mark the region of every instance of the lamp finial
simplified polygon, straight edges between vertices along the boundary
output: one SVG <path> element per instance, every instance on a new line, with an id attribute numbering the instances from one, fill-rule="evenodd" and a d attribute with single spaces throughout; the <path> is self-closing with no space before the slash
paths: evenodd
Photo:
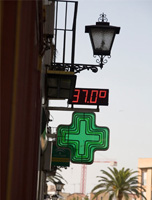
<path id="1" fill-rule="evenodd" d="M 108 20 L 106 16 L 107 15 L 103 13 L 99 15 L 98 22 L 107 22 Z"/>

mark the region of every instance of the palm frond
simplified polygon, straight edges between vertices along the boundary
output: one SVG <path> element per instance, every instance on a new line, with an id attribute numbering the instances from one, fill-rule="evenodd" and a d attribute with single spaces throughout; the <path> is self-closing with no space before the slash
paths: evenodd
<path id="1" fill-rule="evenodd" d="M 113 200 L 113 199 L 115 195 L 114 194 L 110 194 L 109 196 L 109 200 Z"/>

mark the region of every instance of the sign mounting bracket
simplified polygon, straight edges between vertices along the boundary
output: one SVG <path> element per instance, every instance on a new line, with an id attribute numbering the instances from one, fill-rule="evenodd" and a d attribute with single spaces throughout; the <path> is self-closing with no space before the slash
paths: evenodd
<path id="1" fill-rule="evenodd" d="M 47 106 L 47 110 L 51 110 L 62 111 L 68 111 L 83 112 L 99 112 L 100 110 L 99 111 L 99 106 L 96 107 L 98 108 L 78 108 L 70 107 L 72 108 L 66 107 L 53 107 L 49 106 L 48 108 Z"/>

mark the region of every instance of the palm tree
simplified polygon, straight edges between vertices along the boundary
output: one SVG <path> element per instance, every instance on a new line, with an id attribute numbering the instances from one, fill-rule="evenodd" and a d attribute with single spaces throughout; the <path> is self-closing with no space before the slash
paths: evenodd
<path id="1" fill-rule="evenodd" d="M 143 191 L 145 191 L 141 184 L 139 186 L 138 179 L 138 175 L 133 175 L 138 172 L 137 171 L 133 171 L 129 169 L 125 169 L 123 168 L 120 170 L 115 169 L 117 168 L 110 169 L 112 168 L 108 168 L 110 171 L 110 173 L 104 170 L 101 170 L 104 176 L 96 176 L 101 179 L 97 182 L 101 182 L 96 186 L 94 187 L 92 191 L 95 195 L 93 199 L 94 199 L 99 195 L 103 193 L 108 194 L 109 194 L 109 200 L 111 200 L 115 197 L 118 200 L 122 200 L 123 197 L 127 200 L 129 199 L 129 193 L 133 195 L 134 197 L 134 198 L 142 196 L 145 200 L 147 198 L 143 195 Z"/>
<path id="2" fill-rule="evenodd" d="M 67 183 L 67 182 L 63 177 L 60 172 L 61 172 L 61 168 L 60 167 L 56 167 L 56 171 L 54 175 L 50 176 L 47 177 L 47 181 L 49 181 L 53 183 L 54 185 L 57 181 L 61 181 L 62 180 Z"/>

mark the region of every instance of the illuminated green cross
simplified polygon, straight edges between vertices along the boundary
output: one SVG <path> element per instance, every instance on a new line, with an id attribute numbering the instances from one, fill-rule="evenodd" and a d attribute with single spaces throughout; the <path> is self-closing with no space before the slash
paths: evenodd
<path id="1" fill-rule="evenodd" d="M 95 124 L 95 114 L 93 113 L 78 113 L 74 112 L 73 115 L 72 123 L 69 125 L 62 125 L 58 126 L 57 133 L 57 145 L 60 147 L 67 148 L 71 150 L 71 161 L 75 163 L 80 163 L 91 164 L 93 161 L 94 156 L 94 152 L 97 150 L 107 150 L 109 146 L 109 129 L 106 127 L 97 127 Z"/>
<path id="2" fill-rule="evenodd" d="M 68 135 L 68 139 L 73 141 L 77 141 L 79 142 L 79 146 L 78 153 L 82 155 L 85 153 L 85 148 L 84 150 L 85 146 L 85 142 L 88 141 L 99 141 L 99 135 L 92 135 L 88 134 L 87 136 L 86 131 L 86 123 L 85 121 L 81 121 L 80 124 L 79 136 L 73 133 L 69 134 L 71 135 L 66 134 Z M 84 139 L 85 137 L 85 141 Z"/>

